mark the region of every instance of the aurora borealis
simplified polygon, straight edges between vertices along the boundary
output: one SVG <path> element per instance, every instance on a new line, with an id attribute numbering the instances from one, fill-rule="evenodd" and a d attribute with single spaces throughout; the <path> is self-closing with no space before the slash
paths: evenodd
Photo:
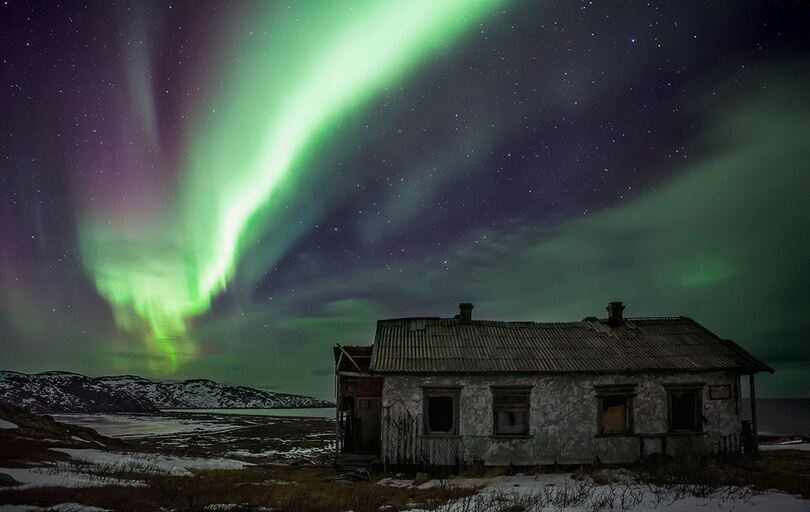
<path id="1" fill-rule="evenodd" d="M 335 5 L 326 9 L 321 1 L 295 6 L 293 14 L 279 14 L 279 6 L 256 8 L 257 22 L 249 22 L 248 40 L 237 44 L 236 53 L 247 53 L 246 61 L 224 71 L 227 86 L 211 95 L 211 114 L 190 132 L 188 152 L 179 172 L 181 181 L 176 210 L 149 220 L 146 226 L 127 227 L 127 218 L 110 223 L 111 211 L 91 212 L 90 219 L 79 222 L 83 260 L 100 293 L 110 301 L 121 326 L 138 328 L 141 322 L 147 323 L 144 336 L 166 355 L 172 370 L 176 366 L 179 350 L 193 351 L 193 344 L 184 343 L 186 321 L 208 310 L 212 297 L 224 290 L 237 262 L 241 240 L 250 223 L 270 201 L 283 200 L 284 181 L 329 132 L 342 113 L 394 79 L 430 52 L 431 47 L 445 42 L 497 2 L 446 1 L 435 5 L 428 1 L 394 1 L 355 6 Z M 130 87 L 139 112 L 146 111 L 144 122 L 154 118 L 152 101 L 142 99 L 140 81 Z M 282 243 L 270 234 L 269 244 Z M 234 34 L 234 41 L 245 36 Z"/>
<path id="2" fill-rule="evenodd" d="M 134 3 L 74 5 L 11 1 L 2 7 L 2 120 L 0 191 L 0 345 L 4 369 L 31 371 L 62 369 L 94 374 L 131 373 L 167 378 L 197 377 L 328 397 L 331 392 L 331 345 L 369 344 L 378 317 L 453 315 L 459 301 L 473 302 L 479 319 L 572 320 L 602 313 L 607 300 L 624 300 L 631 316 L 687 315 L 745 346 L 779 370 L 762 382 L 765 396 L 807 396 L 810 392 L 810 349 L 803 334 L 810 328 L 810 201 L 810 98 L 809 49 L 801 34 L 810 16 L 807 7 L 792 4 L 634 5 L 551 2 L 387 0 L 374 2 Z"/>

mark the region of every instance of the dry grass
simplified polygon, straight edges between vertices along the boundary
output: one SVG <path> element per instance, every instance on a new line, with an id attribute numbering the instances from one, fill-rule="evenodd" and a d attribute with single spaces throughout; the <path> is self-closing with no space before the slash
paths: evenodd
<path id="1" fill-rule="evenodd" d="M 475 493 L 476 489 L 463 489 L 446 486 L 429 489 L 401 488 L 389 487 L 369 482 L 351 482 L 336 480 L 334 473 L 326 470 L 285 468 L 250 468 L 241 470 L 201 471 L 190 477 L 164 475 L 138 476 L 147 482 L 147 488 L 139 487 L 107 486 L 87 488 L 40 488 L 0 491 L 0 504 L 30 504 L 45 506 L 66 502 L 74 502 L 122 511 L 155 510 L 162 508 L 185 511 L 203 510 L 207 505 L 224 503 L 241 505 L 246 510 L 259 507 L 269 507 L 275 510 L 293 512 L 333 512 L 349 510 L 356 512 L 379 512 L 382 507 L 394 511 L 415 507 L 433 509 L 452 499 L 458 499 Z"/>
<path id="2" fill-rule="evenodd" d="M 775 489 L 792 494 L 800 495 L 805 499 L 810 499 L 810 452 L 795 450 L 778 450 L 774 451 L 761 452 L 760 456 L 752 459 L 743 459 L 739 466 L 740 470 L 737 474 L 740 481 L 752 485 L 759 490 L 765 491 Z"/>
<path id="3" fill-rule="evenodd" d="M 754 493 L 775 490 L 801 496 L 805 499 L 810 499 L 810 453 L 796 450 L 763 451 L 758 457 L 746 457 L 742 456 L 725 458 L 701 456 L 683 457 L 675 459 L 655 459 L 633 468 L 636 482 L 668 489 L 679 488 L 687 494 L 698 497 L 711 495 L 732 490 L 738 494 L 748 492 Z"/>
<path id="4" fill-rule="evenodd" d="M 335 473 L 328 469 L 257 466 L 236 470 L 198 471 L 192 476 L 178 476 L 157 472 L 145 474 L 136 469 L 119 468 L 108 476 L 136 478 L 146 483 L 146 487 L 126 487 L 111 484 L 88 488 L 40 488 L 17 490 L 10 489 L 0 490 L 0 503 L 48 506 L 69 501 L 125 512 L 145 510 L 169 509 L 181 511 L 200 511 L 213 504 L 236 504 L 235 510 L 251 510 L 261 507 L 290 512 L 333 512 L 351 510 L 355 512 L 398 511 L 413 508 L 433 510 L 454 500 L 454 509 L 463 512 L 529 512 L 575 507 L 596 511 L 637 509 L 641 506 L 664 507 L 686 497 L 706 498 L 730 503 L 749 500 L 760 490 L 777 489 L 809 497 L 810 454 L 805 452 L 781 451 L 764 453 L 757 459 L 741 458 L 728 459 L 700 458 L 663 459 L 635 467 L 633 472 L 621 469 L 583 467 L 573 473 L 573 477 L 562 485 L 551 485 L 529 493 L 498 491 L 479 493 L 479 489 L 456 487 L 446 484 L 427 489 L 385 486 L 372 482 L 354 482 L 337 479 Z M 487 479 L 512 473 L 544 473 L 548 468 L 500 468 L 468 468 L 462 476 Z"/>
<path id="5" fill-rule="evenodd" d="M 788 450 L 761 453 L 759 458 L 720 459 L 701 457 L 672 460 L 664 459 L 633 467 L 633 472 L 602 467 L 566 468 L 575 474 L 570 483 L 529 494 L 502 492 L 477 493 L 478 489 L 441 485 L 428 489 L 393 487 L 373 483 L 338 480 L 334 472 L 325 468 L 282 466 L 252 466 L 238 470 L 196 471 L 193 476 L 175 476 L 157 468 L 87 465 L 80 468 L 67 468 L 99 476 L 99 486 L 82 488 L 40 488 L 26 489 L 0 488 L 0 504 L 25 504 L 45 507 L 60 503 L 71 502 L 123 511 L 168 509 L 190 511 L 204 510 L 210 504 L 236 504 L 240 511 L 266 507 L 281 511 L 336 512 L 346 510 L 357 512 L 395 511 L 414 508 L 434 509 L 456 499 L 456 510 L 467 512 L 525 512 L 557 507 L 582 506 L 589 510 L 630 510 L 638 505 L 642 489 L 649 491 L 657 501 L 652 506 L 665 505 L 683 497 L 692 496 L 726 500 L 749 499 L 756 492 L 775 489 L 810 498 L 810 453 Z M 56 469 L 69 464 L 60 453 L 47 450 L 47 442 L 16 439 L 12 449 L 0 442 L 0 459 L 35 460 L 47 456 Z M 560 467 L 493 467 L 473 466 L 462 470 L 458 476 L 486 479 L 519 473 L 528 474 L 560 473 Z M 258 442 L 268 427 L 276 435 L 290 426 L 276 425 L 238 432 L 247 441 Z M 104 477 L 145 481 L 145 488 L 105 484 Z"/>

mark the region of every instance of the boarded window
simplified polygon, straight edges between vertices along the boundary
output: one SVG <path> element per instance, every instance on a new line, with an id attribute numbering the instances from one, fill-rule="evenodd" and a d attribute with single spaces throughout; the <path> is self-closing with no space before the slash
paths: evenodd
<path id="1" fill-rule="evenodd" d="M 700 396 L 700 390 L 696 389 L 668 389 L 669 413 L 669 426 L 671 431 L 696 432 L 701 431 L 702 427 L 702 404 Z"/>
<path id="2" fill-rule="evenodd" d="M 493 388 L 494 431 L 495 435 L 529 435 L 530 388 Z"/>
<path id="3" fill-rule="evenodd" d="M 602 434 L 620 434 L 630 432 L 630 415 L 631 397 L 618 395 L 608 395 L 600 398 L 600 429 Z"/>
<path id="4" fill-rule="evenodd" d="M 633 382 L 625 384 L 595 385 L 595 391 L 597 399 L 598 415 L 597 419 L 598 427 L 598 433 L 604 435 L 619 435 L 633 433 L 633 402 L 636 386 Z"/>
<path id="5" fill-rule="evenodd" d="M 458 421 L 458 390 L 454 389 L 424 389 L 425 434 L 456 434 Z"/>

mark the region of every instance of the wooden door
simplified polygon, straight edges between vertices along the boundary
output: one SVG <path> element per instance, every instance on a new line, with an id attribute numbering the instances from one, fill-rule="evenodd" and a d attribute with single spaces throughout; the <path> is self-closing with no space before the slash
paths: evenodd
<path id="1" fill-rule="evenodd" d="M 356 403 L 356 408 L 355 412 L 357 424 L 355 432 L 356 437 L 354 446 L 356 453 L 379 453 L 381 436 L 381 401 L 379 397 L 358 397 Z"/>

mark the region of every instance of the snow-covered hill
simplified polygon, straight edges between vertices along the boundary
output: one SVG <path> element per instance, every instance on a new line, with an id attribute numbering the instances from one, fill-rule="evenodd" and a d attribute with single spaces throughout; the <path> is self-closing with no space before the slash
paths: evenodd
<path id="1" fill-rule="evenodd" d="M 0 371 L 0 401 L 37 412 L 56 413 L 119 412 L 145 412 L 166 408 L 284 408 L 323 407 L 332 405 L 314 397 L 276 393 L 247 387 L 222 385 L 209 380 L 189 380 L 178 382 L 161 382 L 130 375 L 122 376 L 91 377 L 67 372 L 47 372 L 32 374 L 7 371 Z"/>

